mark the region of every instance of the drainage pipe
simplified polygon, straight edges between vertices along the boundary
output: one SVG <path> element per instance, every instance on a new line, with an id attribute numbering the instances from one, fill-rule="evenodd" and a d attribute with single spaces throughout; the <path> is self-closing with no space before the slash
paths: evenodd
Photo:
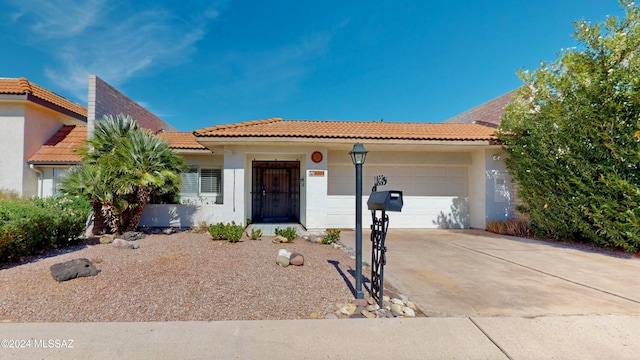
<path id="1" fill-rule="evenodd" d="M 29 164 L 29 168 L 33 171 L 38 174 L 38 198 L 42 198 L 43 196 L 43 172 L 37 169 L 36 169 L 34 164 Z"/>

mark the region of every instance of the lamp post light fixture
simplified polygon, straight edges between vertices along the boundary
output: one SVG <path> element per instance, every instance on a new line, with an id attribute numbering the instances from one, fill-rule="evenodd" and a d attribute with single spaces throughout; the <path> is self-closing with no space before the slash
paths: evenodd
<path id="1" fill-rule="evenodd" d="M 356 282 L 355 284 L 356 298 L 359 299 L 365 298 L 362 289 L 362 166 L 364 163 L 368 152 L 361 143 L 355 143 L 350 153 L 351 158 L 356 170 L 356 233 L 356 276 L 355 274 Z"/>

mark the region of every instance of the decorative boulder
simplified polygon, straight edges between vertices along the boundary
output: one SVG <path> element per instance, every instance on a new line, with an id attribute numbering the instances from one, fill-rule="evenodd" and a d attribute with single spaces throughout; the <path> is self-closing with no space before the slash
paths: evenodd
<path id="1" fill-rule="evenodd" d="M 124 240 L 125 239 L 116 238 L 111 245 L 117 248 L 126 249 L 135 249 L 139 248 L 139 244 L 137 242 Z"/>
<path id="2" fill-rule="evenodd" d="M 103 234 L 105 235 L 101 235 L 99 239 L 101 245 L 102 244 L 109 244 L 113 243 L 114 239 L 115 239 L 115 235 L 111 234 Z"/>
<path id="3" fill-rule="evenodd" d="M 276 264 L 281 265 L 279 266 L 285 267 L 289 266 L 290 262 L 289 261 L 291 254 L 292 253 L 285 249 L 280 249 L 277 256 L 276 260 Z"/>
<path id="4" fill-rule="evenodd" d="M 288 241 L 288 239 L 287 238 L 280 235 L 279 235 L 275 237 L 274 238 L 272 241 L 274 243 L 287 243 Z"/>
<path id="5" fill-rule="evenodd" d="M 301 266 L 304 264 L 304 258 L 302 254 L 296 253 L 291 253 L 289 260 L 289 263 L 290 265 Z"/>
<path id="6" fill-rule="evenodd" d="M 80 277 L 96 276 L 100 271 L 95 266 L 95 265 L 85 258 L 80 258 L 61 263 L 55 264 L 50 267 L 50 272 L 54 279 L 60 282 Z"/>
<path id="7" fill-rule="evenodd" d="M 116 237 L 127 241 L 133 241 L 141 239 L 145 237 L 145 234 L 140 232 L 129 231 L 124 233 L 123 234 Z"/>

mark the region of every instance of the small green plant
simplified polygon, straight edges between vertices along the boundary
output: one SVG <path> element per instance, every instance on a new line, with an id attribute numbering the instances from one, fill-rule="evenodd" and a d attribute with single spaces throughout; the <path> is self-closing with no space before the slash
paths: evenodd
<path id="1" fill-rule="evenodd" d="M 203 233 L 208 231 L 209 226 L 207 225 L 205 221 L 202 221 L 200 222 L 192 228 L 192 231 L 196 233 Z"/>
<path id="2" fill-rule="evenodd" d="M 261 229 L 253 229 L 252 228 L 250 237 L 252 240 L 256 240 L 262 236 L 262 232 Z"/>
<path id="3" fill-rule="evenodd" d="M 340 230 L 338 229 L 327 229 L 327 234 L 324 238 L 322 242 L 324 243 L 322 244 L 332 244 L 337 242 L 340 238 Z"/>
<path id="4" fill-rule="evenodd" d="M 281 236 L 285 237 L 289 243 L 293 242 L 297 236 L 297 232 L 295 228 L 293 227 L 287 227 L 286 229 L 282 229 L 278 228 L 275 229 L 275 234 Z"/>
<path id="5" fill-rule="evenodd" d="M 244 227 L 240 225 L 236 225 L 235 222 L 225 224 L 221 222 L 210 225 L 208 231 L 211 236 L 214 240 L 227 240 L 233 243 L 238 242 L 241 238 L 244 231 Z"/>

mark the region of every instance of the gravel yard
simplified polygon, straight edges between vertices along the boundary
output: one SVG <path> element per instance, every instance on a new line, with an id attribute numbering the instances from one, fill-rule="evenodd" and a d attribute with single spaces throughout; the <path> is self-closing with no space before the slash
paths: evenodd
<path id="1" fill-rule="evenodd" d="M 60 254 L 50 253 L 28 262 L 6 266 L 0 272 L 0 322 L 98 322 L 197 321 L 273 319 L 302 319 L 335 311 L 335 304 L 352 300 L 353 296 L 343 276 L 351 280 L 355 262 L 342 250 L 332 246 L 307 242 L 300 238 L 289 244 L 273 244 L 268 237 L 260 240 L 244 240 L 238 243 L 211 240 L 209 234 L 185 232 L 168 235 L 150 235 L 138 241 L 140 248 L 135 250 L 118 249 L 108 244 L 78 246 L 69 252 Z M 78 258 L 88 258 L 102 271 L 96 276 L 79 278 L 59 283 L 51 277 L 50 265 Z M 279 248 L 303 254 L 306 260 L 303 266 L 280 267 L 274 262 Z"/>

